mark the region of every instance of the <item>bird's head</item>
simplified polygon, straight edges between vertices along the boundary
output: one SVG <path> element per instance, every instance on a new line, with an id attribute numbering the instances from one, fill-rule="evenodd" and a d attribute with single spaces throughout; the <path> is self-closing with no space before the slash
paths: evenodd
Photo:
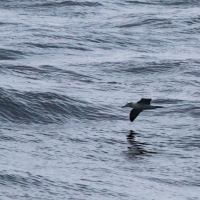
<path id="1" fill-rule="evenodd" d="M 122 108 L 129 107 L 133 108 L 132 107 L 133 102 L 132 104 L 132 102 L 128 103 L 126 105 L 122 106 Z"/>

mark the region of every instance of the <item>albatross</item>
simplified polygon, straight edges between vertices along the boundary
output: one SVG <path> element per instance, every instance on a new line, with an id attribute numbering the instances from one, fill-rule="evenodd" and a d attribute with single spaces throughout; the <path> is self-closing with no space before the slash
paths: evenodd
<path id="1" fill-rule="evenodd" d="M 125 106 L 122 106 L 122 108 L 127 107 L 133 108 L 130 113 L 129 117 L 131 122 L 133 122 L 140 113 L 141 112 L 144 110 L 154 109 L 159 108 L 164 108 L 161 106 L 156 106 L 150 105 L 151 99 L 144 98 L 140 98 L 142 99 L 136 103 L 131 102 L 126 104 Z"/>

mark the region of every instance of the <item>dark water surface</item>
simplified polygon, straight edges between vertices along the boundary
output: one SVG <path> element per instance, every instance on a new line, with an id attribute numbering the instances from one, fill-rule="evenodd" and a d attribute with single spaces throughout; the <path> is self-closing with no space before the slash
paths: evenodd
<path id="1" fill-rule="evenodd" d="M 5 200 L 13 199 L 17 200 L 30 199 L 53 200 L 60 199 L 100 199 L 131 199 L 155 200 L 166 199 L 195 200 L 200 199 L 200 49 L 200 1 L 179 0 L 125 1 L 59 1 L 47 0 L 26 1 L 2 0 L 0 4 L 0 115 L 0 188 L 0 199 Z M 128 116 L 131 109 L 121 109 L 125 103 L 138 101 L 141 97 L 152 98 L 153 105 L 162 105 L 166 108 L 149 111 L 144 111 L 133 123 L 129 122 Z"/>

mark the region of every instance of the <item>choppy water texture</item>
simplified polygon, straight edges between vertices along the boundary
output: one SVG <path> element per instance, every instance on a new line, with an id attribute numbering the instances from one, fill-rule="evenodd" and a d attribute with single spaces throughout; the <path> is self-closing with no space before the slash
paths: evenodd
<path id="1" fill-rule="evenodd" d="M 28 1 L 1 0 L 0 5 L 0 126 L 0 184 L 1 188 L 0 199 L 7 200 L 39 199 L 44 200 L 66 199 L 93 200 L 121 199 L 154 200 L 166 199 L 195 200 L 200 199 L 200 87 L 200 1 L 177 0 L 99 1 L 64 1 L 60 0 Z M 130 109 L 120 107 L 131 101 L 138 101 L 141 97 L 152 98 L 153 105 L 162 105 L 166 108 L 142 112 L 132 124 L 128 118 Z"/>

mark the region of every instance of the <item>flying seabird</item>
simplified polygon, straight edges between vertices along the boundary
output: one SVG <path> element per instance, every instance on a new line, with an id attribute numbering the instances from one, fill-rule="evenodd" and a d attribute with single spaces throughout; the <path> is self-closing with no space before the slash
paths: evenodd
<path id="1" fill-rule="evenodd" d="M 141 98 L 141 100 L 136 103 L 131 102 L 126 104 L 126 105 L 121 108 L 128 107 L 133 108 L 130 113 L 129 117 L 131 122 L 135 121 L 134 120 L 140 113 L 141 112 L 144 110 L 153 109 L 160 108 L 164 108 L 161 106 L 156 106 L 150 105 L 151 99 Z"/>

